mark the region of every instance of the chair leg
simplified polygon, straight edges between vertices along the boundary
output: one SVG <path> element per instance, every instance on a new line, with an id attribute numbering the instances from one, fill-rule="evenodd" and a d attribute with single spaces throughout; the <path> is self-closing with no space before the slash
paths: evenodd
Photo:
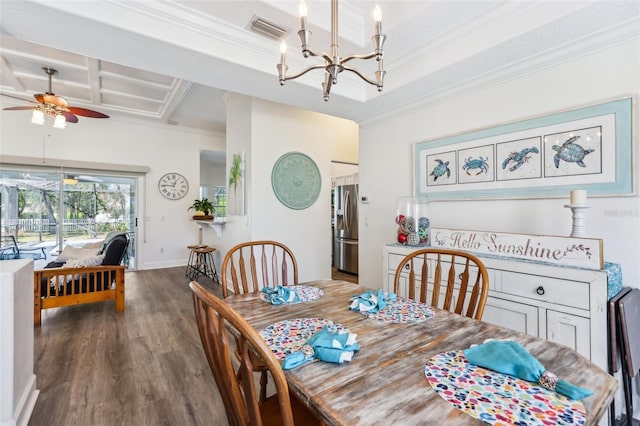
<path id="1" fill-rule="evenodd" d="M 266 371 L 262 371 L 260 379 L 260 402 L 264 402 L 267 398 L 267 384 L 268 380 L 267 371 L 265 370 Z"/>
<path id="2" fill-rule="evenodd" d="M 34 279 L 34 326 L 41 326 L 41 316 L 42 302 L 40 288 L 40 281 L 39 275 L 35 275 L 39 278 Z"/>
<path id="3" fill-rule="evenodd" d="M 194 259 L 195 253 L 193 249 L 190 249 L 190 252 L 186 268 L 185 274 L 188 278 L 192 280 L 194 264 Z"/>
<path id="4" fill-rule="evenodd" d="M 216 272 L 214 261 L 213 263 L 213 258 L 211 253 L 205 253 L 204 256 L 204 274 L 212 279 L 213 281 L 217 282 L 217 270 Z"/>

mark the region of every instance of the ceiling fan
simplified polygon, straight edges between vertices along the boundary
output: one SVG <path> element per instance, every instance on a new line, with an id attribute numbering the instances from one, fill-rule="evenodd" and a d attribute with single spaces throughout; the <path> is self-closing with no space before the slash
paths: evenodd
<path id="1" fill-rule="evenodd" d="M 56 121 L 53 127 L 64 127 L 64 122 L 74 123 L 78 122 L 78 116 L 97 118 L 109 118 L 108 115 L 88 109 L 70 106 L 63 97 L 55 95 L 52 91 L 52 76 L 57 74 L 57 70 L 47 67 L 42 67 L 49 78 L 49 82 L 48 91 L 43 94 L 35 94 L 34 97 L 37 102 L 31 101 L 37 105 L 33 106 L 9 107 L 3 110 L 34 110 L 34 115 L 31 121 L 36 124 L 44 124 L 44 115 L 55 117 Z M 26 101 L 28 100 L 4 94 L 3 95 Z M 56 126 L 59 119 L 61 124 Z"/>

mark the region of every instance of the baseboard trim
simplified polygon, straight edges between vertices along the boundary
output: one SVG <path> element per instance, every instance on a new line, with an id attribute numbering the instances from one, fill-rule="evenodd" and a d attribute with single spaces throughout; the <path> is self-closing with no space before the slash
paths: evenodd
<path id="1" fill-rule="evenodd" d="M 36 387 L 36 374 L 31 374 L 29 385 L 25 387 L 25 391 L 19 401 L 14 414 L 14 420 L 13 424 L 17 426 L 27 426 L 31 416 L 39 395 L 39 391 Z"/>

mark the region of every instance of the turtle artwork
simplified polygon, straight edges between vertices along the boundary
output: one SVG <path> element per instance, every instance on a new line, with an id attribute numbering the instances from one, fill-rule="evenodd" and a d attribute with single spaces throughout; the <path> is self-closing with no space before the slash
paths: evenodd
<path id="1" fill-rule="evenodd" d="M 449 165 L 449 161 L 443 162 L 443 161 L 439 159 L 435 159 L 434 161 L 438 164 L 435 166 L 430 174 L 433 178 L 434 182 L 440 177 L 446 174 L 447 178 L 449 178 L 451 173 L 451 172 L 448 166 Z"/>
<path id="2" fill-rule="evenodd" d="M 587 149 L 574 142 L 581 137 L 579 136 L 574 136 L 566 140 L 561 146 L 553 145 L 552 148 L 556 153 L 554 157 L 554 164 L 556 168 L 559 168 L 560 160 L 570 163 L 575 163 L 581 167 L 586 167 L 586 165 L 583 161 L 585 156 L 595 151 L 594 149 Z"/>

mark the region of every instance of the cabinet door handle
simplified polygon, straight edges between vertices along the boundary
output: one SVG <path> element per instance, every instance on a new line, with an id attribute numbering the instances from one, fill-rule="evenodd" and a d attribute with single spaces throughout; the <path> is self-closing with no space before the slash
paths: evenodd
<path id="1" fill-rule="evenodd" d="M 542 286 L 538 286 L 536 290 L 536 293 L 539 295 L 544 295 L 545 293 L 544 287 Z"/>

